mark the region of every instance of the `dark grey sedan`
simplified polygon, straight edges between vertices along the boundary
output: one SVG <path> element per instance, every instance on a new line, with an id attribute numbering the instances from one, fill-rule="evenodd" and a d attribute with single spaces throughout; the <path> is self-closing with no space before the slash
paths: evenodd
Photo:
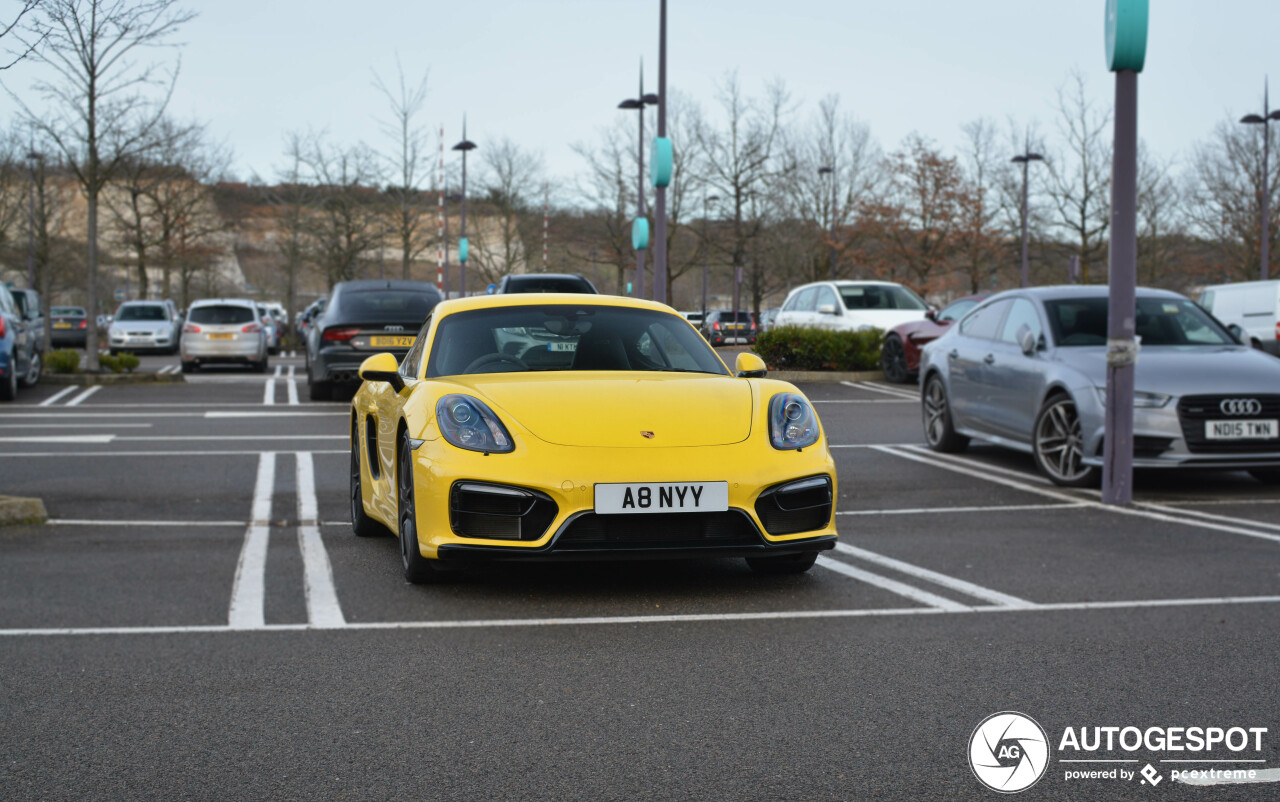
<path id="1" fill-rule="evenodd" d="M 1103 454 L 1108 288 L 1068 286 L 1016 290 L 994 295 L 924 349 L 920 369 L 924 428 L 928 445 L 936 451 L 960 451 L 974 438 L 1032 454 L 1039 469 L 1057 485 L 1085 486 L 1097 483 Z M 1280 484 L 1280 359 L 1245 346 L 1195 303 L 1171 291 L 1138 289 L 1136 305 L 1136 332 L 1141 344 L 1135 375 L 1134 466 L 1244 469 L 1263 482 Z"/>

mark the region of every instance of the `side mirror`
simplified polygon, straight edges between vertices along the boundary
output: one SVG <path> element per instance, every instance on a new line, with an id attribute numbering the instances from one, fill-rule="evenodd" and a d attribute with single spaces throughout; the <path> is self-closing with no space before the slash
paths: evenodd
<path id="1" fill-rule="evenodd" d="M 398 363 L 392 354 L 383 352 L 373 355 L 364 360 L 359 369 L 358 374 L 362 380 L 372 382 L 388 382 L 397 393 L 405 387 L 403 378 L 398 371 Z"/>
<path id="2" fill-rule="evenodd" d="M 827 315 L 836 315 L 837 311 L 835 305 L 831 304 L 823 304 L 818 306 L 817 310 L 820 314 Z"/>
<path id="3" fill-rule="evenodd" d="M 735 361 L 735 376 L 739 378 L 764 378 L 767 373 L 767 367 L 764 361 L 755 353 L 740 352 Z"/>
<path id="4" fill-rule="evenodd" d="M 929 308 L 925 313 L 925 318 L 930 321 L 937 322 L 938 316 L 938 310 L 934 308 Z"/>
<path id="5" fill-rule="evenodd" d="M 1038 338 L 1033 333 L 1027 324 L 1020 325 L 1016 333 L 1017 340 L 1024 355 L 1030 356 L 1036 351 L 1038 344 Z"/>
<path id="6" fill-rule="evenodd" d="M 1242 327 L 1236 323 L 1232 323 L 1227 326 L 1228 331 L 1239 344 L 1245 344 L 1245 333 Z"/>

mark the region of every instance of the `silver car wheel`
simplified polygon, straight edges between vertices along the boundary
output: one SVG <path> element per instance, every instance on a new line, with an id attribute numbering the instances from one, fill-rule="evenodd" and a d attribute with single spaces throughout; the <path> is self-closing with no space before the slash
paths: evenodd
<path id="1" fill-rule="evenodd" d="M 946 434 L 947 418 L 947 400 L 945 392 L 940 381 L 935 379 L 930 381 L 927 387 L 923 401 L 926 436 L 930 445 L 935 446 L 942 441 Z"/>
<path id="2" fill-rule="evenodd" d="M 1091 468 L 1083 464 L 1083 443 L 1081 425 L 1072 400 L 1068 398 L 1059 398 L 1051 403 L 1040 417 L 1035 436 L 1035 447 L 1041 465 L 1054 479 L 1069 482 L 1077 482 L 1090 473 Z"/>

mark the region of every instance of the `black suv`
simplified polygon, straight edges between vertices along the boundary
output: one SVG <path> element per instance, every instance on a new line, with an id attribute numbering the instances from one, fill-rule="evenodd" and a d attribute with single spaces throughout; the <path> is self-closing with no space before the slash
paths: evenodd
<path id="1" fill-rule="evenodd" d="M 526 274 L 511 274 L 504 276 L 495 290 L 495 294 L 524 293 L 577 293 L 600 294 L 587 278 L 579 274 L 528 273 Z"/>
<path id="2" fill-rule="evenodd" d="M 753 314 L 748 311 L 740 311 L 736 313 L 726 310 L 715 310 L 707 313 L 700 326 L 700 331 L 713 347 L 729 344 L 755 344 L 757 336 L 757 325 Z"/>

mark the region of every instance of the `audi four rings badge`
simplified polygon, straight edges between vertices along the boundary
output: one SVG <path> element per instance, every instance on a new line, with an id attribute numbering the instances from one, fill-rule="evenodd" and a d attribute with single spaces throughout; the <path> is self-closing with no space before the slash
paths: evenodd
<path id="1" fill-rule="evenodd" d="M 1237 399 L 1225 399 L 1220 402 L 1219 407 L 1220 411 L 1224 414 L 1233 416 L 1258 415 L 1262 413 L 1262 402 L 1255 398 L 1239 398 Z"/>

